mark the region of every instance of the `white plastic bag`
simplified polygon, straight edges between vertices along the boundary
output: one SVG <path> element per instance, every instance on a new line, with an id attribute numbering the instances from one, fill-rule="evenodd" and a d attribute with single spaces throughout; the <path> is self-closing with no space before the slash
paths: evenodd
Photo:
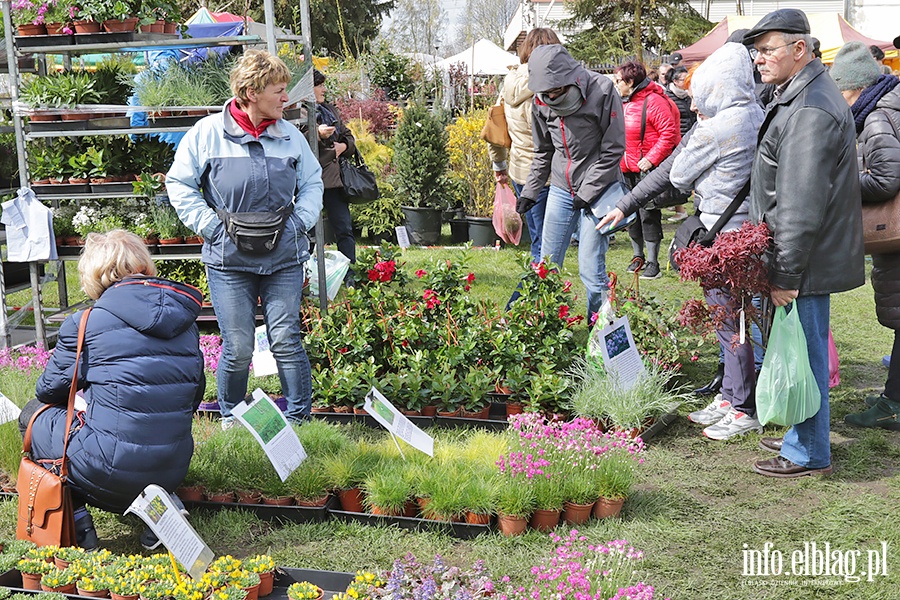
<path id="1" fill-rule="evenodd" d="M 325 250 L 326 295 L 329 301 L 334 300 L 349 269 L 350 260 L 339 251 L 335 251 Z M 317 260 L 316 256 L 312 256 L 307 265 L 307 275 L 309 282 L 311 296 L 317 297 L 319 293 L 319 274 Z"/>

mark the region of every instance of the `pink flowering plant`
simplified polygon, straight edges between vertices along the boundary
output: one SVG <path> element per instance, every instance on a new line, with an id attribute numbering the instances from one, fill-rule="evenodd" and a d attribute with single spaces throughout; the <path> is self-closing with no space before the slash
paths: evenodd
<path id="1" fill-rule="evenodd" d="M 589 419 L 577 418 L 568 422 L 556 419 L 548 419 L 536 412 L 510 416 L 510 452 L 498 458 L 497 465 L 501 475 L 533 487 L 539 509 L 543 503 L 550 509 L 566 500 L 582 504 L 592 502 L 602 495 L 614 498 L 627 496 L 635 478 L 635 470 L 643 461 L 644 443 L 638 438 L 633 440 L 623 433 L 603 432 Z M 557 501 L 557 492 L 562 499 Z"/>
<path id="2" fill-rule="evenodd" d="M 554 533 L 550 534 L 556 545 L 550 557 L 531 568 L 531 580 L 525 585 L 513 585 L 509 577 L 501 578 L 507 588 L 498 592 L 498 600 L 653 600 L 657 598 L 654 587 L 642 581 L 636 581 L 644 552 L 635 549 L 625 539 L 597 544 L 589 543 L 586 537 L 573 528 L 565 538 Z"/>
<path id="3" fill-rule="evenodd" d="M 15 25 L 24 25 L 29 24 L 40 25 L 45 23 L 45 18 L 49 7 L 47 2 L 38 2 L 31 0 L 13 0 L 11 6 L 12 14 L 12 18 Z"/>

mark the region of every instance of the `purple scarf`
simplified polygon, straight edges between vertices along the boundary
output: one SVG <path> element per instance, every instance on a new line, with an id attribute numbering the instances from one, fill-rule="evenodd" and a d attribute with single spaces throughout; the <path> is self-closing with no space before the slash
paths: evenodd
<path id="1" fill-rule="evenodd" d="M 896 76 L 883 74 L 877 79 L 875 83 L 862 91 L 858 99 L 851 107 L 851 111 L 854 117 L 857 134 L 862 131 L 867 117 L 875 110 L 877 104 L 881 98 L 893 90 L 900 83 L 900 79 Z"/>

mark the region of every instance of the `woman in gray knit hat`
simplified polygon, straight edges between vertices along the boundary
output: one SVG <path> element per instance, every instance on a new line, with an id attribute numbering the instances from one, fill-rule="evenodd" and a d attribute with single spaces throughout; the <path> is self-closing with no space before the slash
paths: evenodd
<path id="1" fill-rule="evenodd" d="M 830 73 L 851 108 L 855 120 L 858 139 L 857 149 L 863 202 L 882 202 L 894 198 L 900 190 L 900 88 L 900 80 L 895 75 L 884 75 L 867 46 L 860 42 L 851 42 L 840 48 Z M 873 255 L 872 283 L 875 294 L 876 314 L 881 325 L 894 330 L 895 334 L 888 377 L 882 395 L 867 398 L 868 409 L 864 412 L 846 415 L 845 421 L 852 425 L 900 430 L 900 422 L 897 417 L 900 412 L 900 253 Z"/>

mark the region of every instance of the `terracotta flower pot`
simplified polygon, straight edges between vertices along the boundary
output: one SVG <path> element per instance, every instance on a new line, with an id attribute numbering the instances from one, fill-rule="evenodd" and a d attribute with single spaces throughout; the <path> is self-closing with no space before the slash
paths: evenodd
<path id="1" fill-rule="evenodd" d="M 204 488 L 198 485 L 196 486 L 184 486 L 176 489 L 176 494 L 182 501 L 191 502 L 198 502 L 203 500 Z"/>
<path id="2" fill-rule="evenodd" d="M 52 114 L 44 112 L 39 111 L 35 111 L 28 115 L 31 122 L 54 122 L 60 120 L 60 115 L 56 114 Z"/>
<path id="3" fill-rule="evenodd" d="M 255 585 L 244 589 L 247 593 L 245 600 L 258 600 L 259 596 L 259 592 L 260 584 Z"/>
<path id="4" fill-rule="evenodd" d="M 357 415 L 364 415 L 368 414 L 366 410 L 362 408 L 353 407 L 353 413 Z"/>
<path id="5" fill-rule="evenodd" d="M 135 31 L 138 22 L 137 18 L 131 17 L 133 18 L 121 19 L 108 19 L 102 22 L 103 30 L 107 32 L 131 32 Z"/>
<path id="6" fill-rule="evenodd" d="M 560 511 L 554 510 L 537 509 L 532 516 L 529 525 L 533 528 L 543 532 L 548 532 L 553 530 L 559 525 L 560 519 Z"/>
<path id="7" fill-rule="evenodd" d="M 523 412 L 524 406 L 522 403 L 514 402 L 506 402 L 506 413 L 507 417 L 517 414 L 521 414 Z"/>
<path id="8" fill-rule="evenodd" d="M 528 523 L 527 519 L 523 517 L 518 517 L 503 515 L 498 515 L 498 526 L 501 533 L 505 536 L 510 537 L 524 534 Z"/>
<path id="9" fill-rule="evenodd" d="M 365 512 L 362 501 L 363 497 L 363 493 L 361 489 L 357 487 L 341 490 L 338 493 L 342 509 L 345 511 L 362 513 Z"/>
<path id="10" fill-rule="evenodd" d="M 40 587 L 42 591 L 49 592 L 58 592 L 64 594 L 76 594 L 76 585 L 77 584 L 73 583 L 66 585 L 54 587 L 51 587 L 41 583 Z"/>
<path id="11" fill-rule="evenodd" d="M 172 34 L 176 33 L 178 28 L 178 24 L 174 23 L 166 22 L 164 25 L 164 33 L 167 33 Z"/>
<path id="12" fill-rule="evenodd" d="M 199 245 L 203 244 L 203 237 L 194 235 L 196 236 L 188 236 L 184 238 L 184 243 L 186 244 Z"/>
<path id="13" fill-rule="evenodd" d="M 43 575 L 40 573 L 25 573 L 21 573 L 22 581 L 22 585 L 23 589 L 28 590 L 41 590 L 40 582 Z"/>
<path id="14" fill-rule="evenodd" d="M 432 417 L 436 416 L 437 408 L 435 405 L 428 405 L 423 407 L 421 412 L 423 416 Z"/>
<path id="15" fill-rule="evenodd" d="M 237 502 L 243 504 L 250 504 L 255 505 L 260 504 L 262 497 L 261 493 L 257 491 L 245 491 L 238 491 L 236 494 L 237 498 Z"/>
<path id="16" fill-rule="evenodd" d="M 168 245 L 181 244 L 185 241 L 183 237 L 176 237 L 172 238 L 161 238 L 158 243 L 162 245 Z"/>
<path id="17" fill-rule="evenodd" d="M 600 497 L 593 507 L 593 516 L 598 519 L 610 518 L 619 516 L 625 499 L 623 498 L 613 499 L 602 497 Z"/>
<path id="18" fill-rule="evenodd" d="M 418 507 L 417 503 L 413 500 L 409 500 L 406 504 L 404 510 L 403 517 L 416 517 L 418 514 Z"/>
<path id="19" fill-rule="evenodd" d="M 403 410 L 400 412 L 406 416 L 422 416 L 422 412 L 419 410 Z"/>
<path id="20" fill-rule="evenodd" d="M 234 501 L 234 495 L 231 491 L 226 493 L 207 494 L 207 500 L 211 502 L 225 503 L 229 503 Z"/>
<path id="21" fill-rule="evenodd" d="M 95 591 L 83 590 L 76 585 L 77 594 L 81 596 L 96 598 L 109 598 L 110 594 L 109 590 L 97 590 Z"/>
<path id="22" fill-rule="evenodd" d="M 280 496 L 276 497 L 263 497 L 262 500 L 263 504 L 267 505 L 284 506 L 290 506 L 294 504 L 294 498 L 291 496 Z"/>
<path id="23" fill-rule="evenodd" d="M 578 504 L 566 501 L 564 505 L 564 509 L 562 517 L 565 522 L 570 525 L 581 525 L 589 520 L 594 503 L 584 504 Z"/>
<path id="24" fill-rule="evenodd" d="M 68 24 L 63 22 L 59 22 L 47 23 L 45 21 L 44 25 L 46 29 L 48 35 L 67 35 L 63 30 Z"/>
<path id="25" fill-rule="evenodd" d="M 259 573 L 260 581 L 258 592 L 258 597 L 265 597 L 269 595 L 273 592 L 274 582 L 274 571 L 267 571 L 269 572 Z"/>
<path id="26" fill-rule="evenodd" d="M 101 30 L 101 23 L 96 21 L 74 21 L 73 25 L 76 34 L 88 34 L 99 33 Z"/>
<path id="27" fill-rule="evenodd" d="M 438 410 L 436 414 L 440 417 L 456 417 L 461 414 L 461 410 L 462 409 L 458 408 L 452 411 L 444 411 Z"/>
<path id="28" fill-rule="evenodd" d="M 304 499 L 296 498 L 295 501 L 297 506 L 312 507 L 320 507 L 324 506 L 327 502 L 329 497 L 328 494 L 324 494 L 318 498 L 308 499 Z"/>
<path id="29" fill-rule="evenodd" d="M 133 595 L 124 595 L 118 594 L 114 592 L 110 592 L 110 596 L 112 600 L 137 600 L 139 596 L 137 594 Z"/>
<path id="30" fill-rule="evenodd" d="M 384 508 L 377 506 L 372 506 L 371 513 L 375 515 L 396 516 L 402 516 L 402 512 L 396 510 Z"/>
<path id="31" fill-rule="evenodd" d="M 36 24 L 29 23 L 18 25 L 17 30 L 18 36 L 28 36 L 45 35 L 47 34 L 47 30 L 44 24 Z"/>
<path id="32" fill-rule="evenodd" d="M 53 561 L 56 567 L 62 570 L 68 567 L 70 563 L 70 561 L 65 560 L 55 556 Z"/>
<path id="33" fill-rule="evenodd" d="M 344 414 L 348 414 L 353 412 L 353 411 L 352 407 L 346 406 L 334 406 L 333 409 L 335 413 Z"/>
<path id="34" fill-rule="evenodd" d="M 333 412 L 333 411 L 332 407 L 327 406 L 321 407 L 323 406 L 312 406 L 311 408 L 311 412 L 314 413 L 324 413 Z"/>
<path id="35" fill-rule="evenodd" d="M 466 514 L 466 522 L 470 524 L 482 525 L 486 525 L 490 523 L 491 515 L 487 514 L 475 513 L 469 510 Z"/>

